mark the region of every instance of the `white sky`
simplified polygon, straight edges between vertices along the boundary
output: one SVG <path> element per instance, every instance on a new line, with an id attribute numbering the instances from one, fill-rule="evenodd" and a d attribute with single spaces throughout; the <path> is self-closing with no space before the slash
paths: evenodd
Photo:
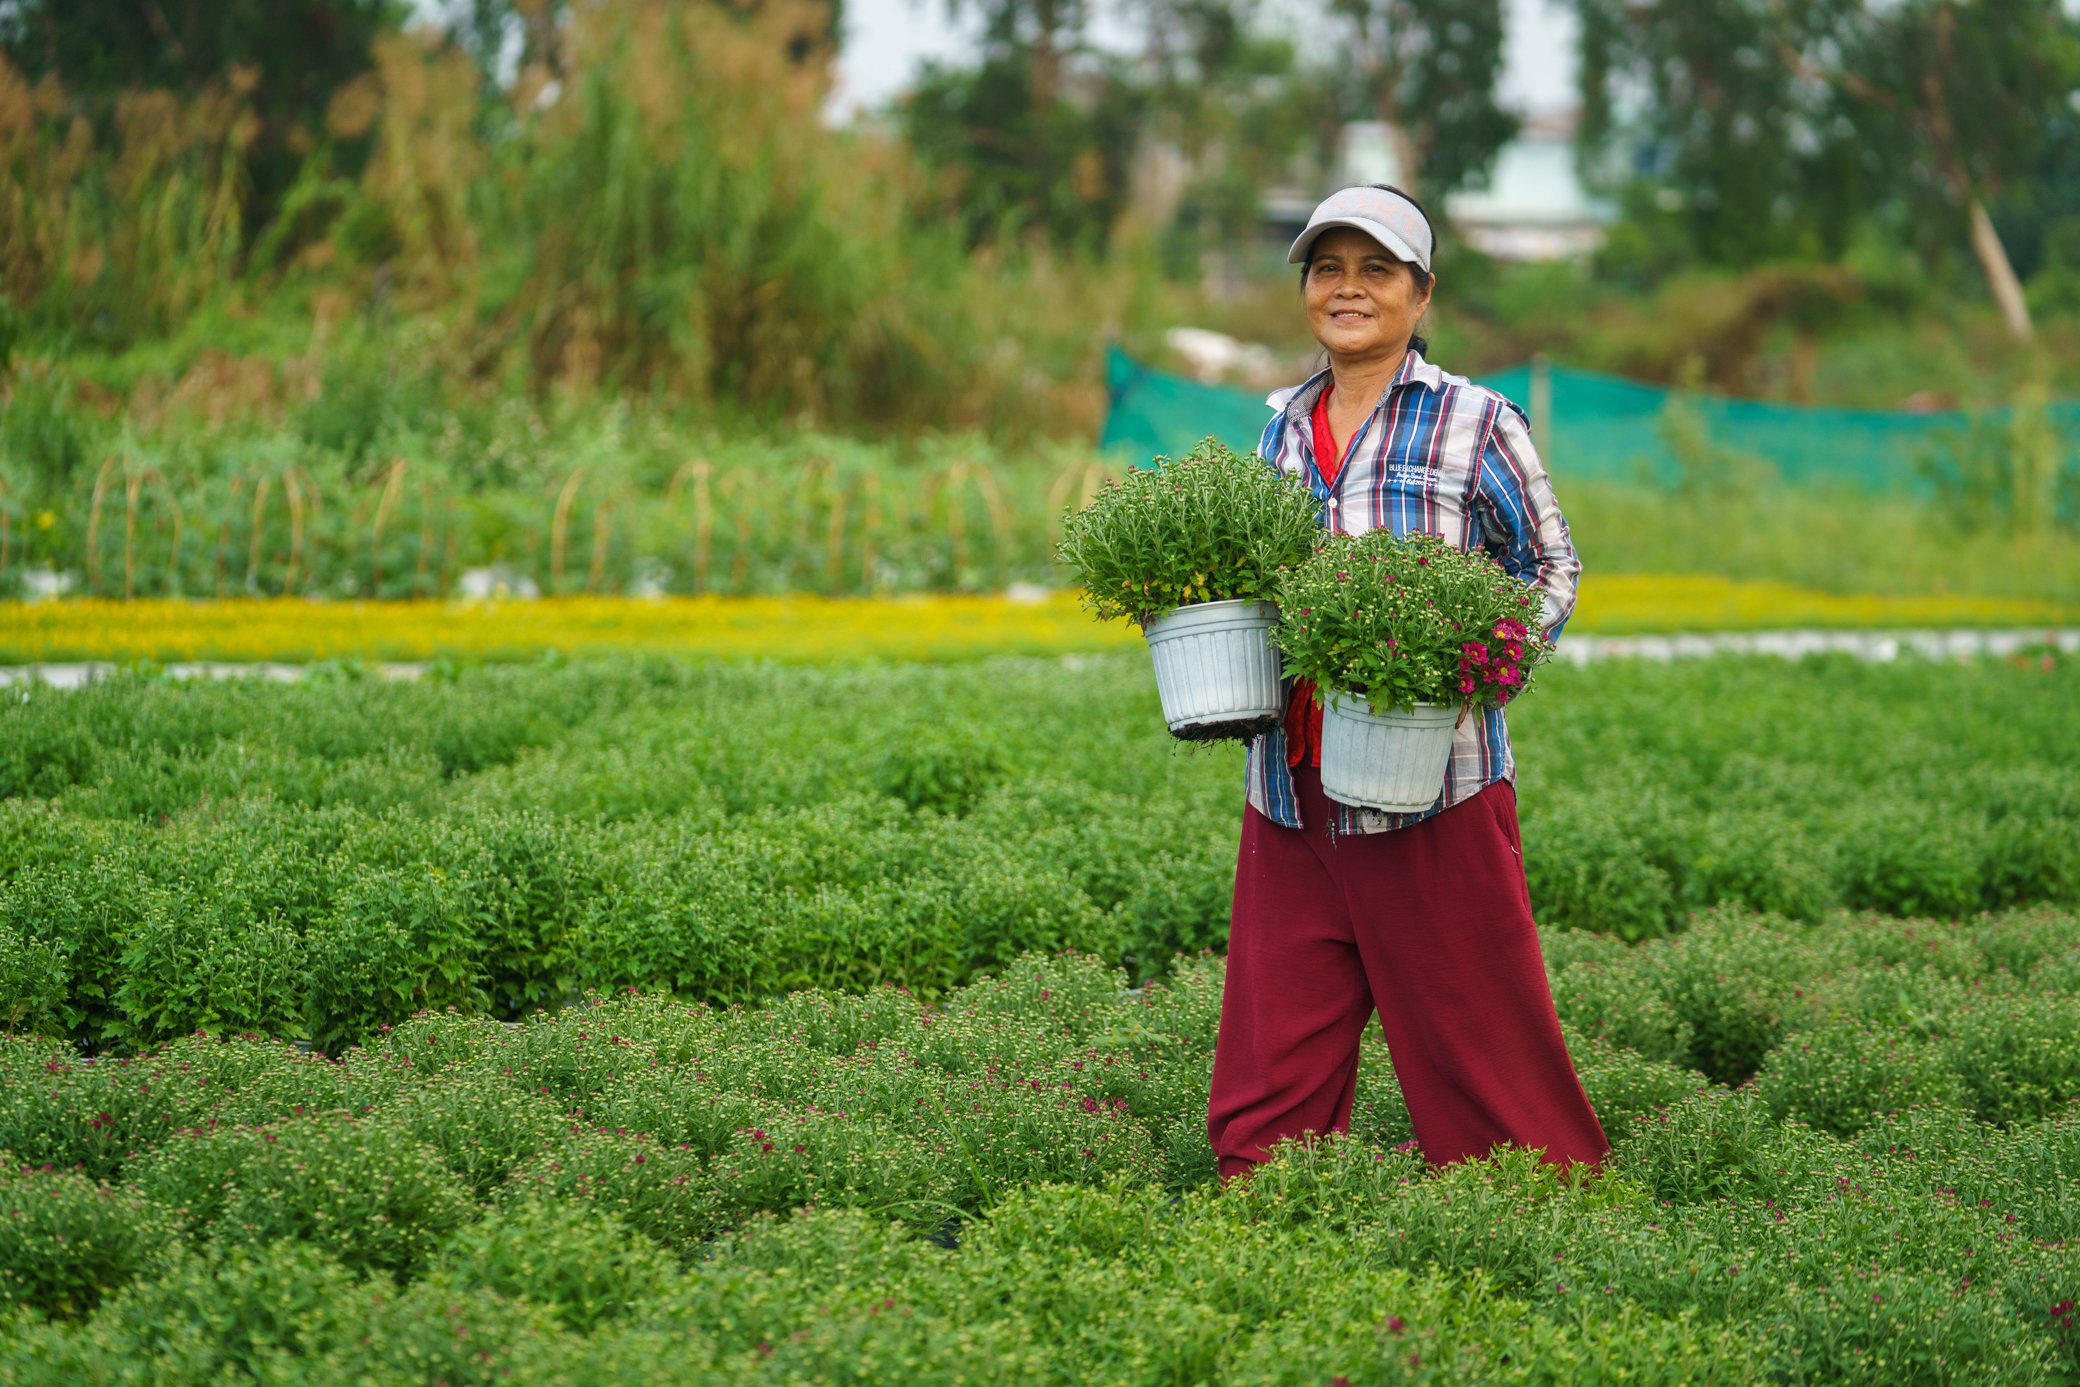
<path id="1" fill-rule="evenodd" d="M 830 109 L 839 119 L 857 110 L 878 107 L 903 90 L 927 59 L 958 60 L 972 52 L 975 28 L 972 20 L 956 27 L 947 17 L 945 0 L 845 0 L 847 15 L 839 85 Z M 1574 105 L 1577 25 L 1571 9 L 1559 0 L 1504 0 L 1506 19 L 1505 67 L 1500 86 L 1503 102 L 1526 115 L 1567 108 Z M 1092 37 L 1100 46 L 1131 49 L 1136 45 L 1131 34 L 1101 0 Z M 1291 15 L 1293 24 L 1302 24 L 1325 8 L 1319 0 L 1273 0 L 1273 9 Z"/>

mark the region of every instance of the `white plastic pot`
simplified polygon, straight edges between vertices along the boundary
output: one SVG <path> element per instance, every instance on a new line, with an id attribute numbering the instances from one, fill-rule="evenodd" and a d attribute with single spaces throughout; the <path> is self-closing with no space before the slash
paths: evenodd
<path id="1" fill-rule="evenodd" d="M 1400 813 L 1417 812 L 1431 807 L 1441 794 L 1461 709 L 1457 706 L 1419 704 L 1410 712 L 1373 713 L 1363 696 L 1337 691 L 1330 693 L 1322 716 L 1321 781 L 1325 795 L 1343 804 Z"/>
<path id="2" fill-rule="evenodd" d="M 1146 631 L 1164 716 L 1173 735 L 1189 740 L 1252 737 L 1277 725 L 1282 711 L 1279 655 L 1268 634 L 1278 618 L 1273 604 L 1238 600 L 1186 605 L 1148 624 Z"/>

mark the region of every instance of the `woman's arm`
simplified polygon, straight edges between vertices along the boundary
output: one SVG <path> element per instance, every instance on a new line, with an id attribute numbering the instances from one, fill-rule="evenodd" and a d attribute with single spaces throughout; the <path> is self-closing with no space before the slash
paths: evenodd
<path id="1" fill-rule="evenodd" d="M 1542 590 L 1545 597 L 1542 626 L 1548 639 L 1556 639 L 1575 606 L 1581 564 L 1547 474 L 1533 446 L 1526 418 L 1506 400 L 1497 412 L 1484 446 L 1475 490 L 1485 546 L 1511 574 Z"/>

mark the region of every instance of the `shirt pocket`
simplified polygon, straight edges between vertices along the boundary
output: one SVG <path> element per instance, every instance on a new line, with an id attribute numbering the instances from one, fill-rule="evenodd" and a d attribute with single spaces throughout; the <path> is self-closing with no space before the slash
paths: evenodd
<path id="1" fill-rule="evenodd" d="M 1440 471 L 1420 455 L 1389 455 L 1381 459 L 1375 494 L 1375 523 L 1391 528 L 1397 535 L 1439 533 L 1444 527 L 1440 506 L 1446 502 L 1447 489 Z"/>

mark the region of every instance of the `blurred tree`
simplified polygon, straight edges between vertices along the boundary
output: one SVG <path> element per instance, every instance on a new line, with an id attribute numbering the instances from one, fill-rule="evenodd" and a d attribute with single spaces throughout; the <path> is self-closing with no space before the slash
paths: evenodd
<path id="1" fill-rule="evenodd" d="M 235 69 L 248 70 L 255 80 L 247 101 L 258 125 L 246 154 L 250 215 L 257 224 L 271 218 L 307 156 L 322 137 L 327 104 L 335 90 L 368 68 L 375 35 L 401 25 L 410 13 L 405 0 L 13 0 L 0 6 L 0 49 L 30 79 L 55 75 L 86 115 L 100 123 L 109 120 L 119 96 L 152 87 L 190 96 L 226 80 Z"/>
<path id="2" fill-rule="evenodd" d="M 1065 248 L 1102 248 L 1122 208 L 1146 98 L 1117 63 L 1086 55 L 1070 91 L 1042 101 L 1035 92 L 1042 81 L 1063 82 L 1063 71 L 1036 62 L 1032 54 L 1014 50 L 992 54 L 976 69 L 929 66 L 901 108 L 902 125 L 915 152 L 938 175 L 939 195 L 972 244 L 984 242 L 1007 230 L 1033 228 Z"/>
<path id="3" fill-rule="evenodd" d="M 1260 30 L 1258 0 L 1137 0 L 1127 16 L 1146 33 L 1147 113 L 1144 138 L 1157 148 L 1176 151 L 1182 184 L 1175 206 L 1145 209 L 1152 217 L 1173 216 L 1163 233 L 1168 253 L 1163 262 L 1181 274 L 1197 273 L 1203 255 L 1245 244 L 1256 230 L 1264 188 L 1292 174 L 1292 156 L 1325 127 L 1338 127 L 1343 103 L 1337 83 L 1323 72 L 1302 66 L 1292 40 Z"/>
<path id="4" fill-rule="evenodd" d="M 2080 84 L 2080 26 L 2058 0 L 1913 0 L 1882 6 L 1836 2 L 1811 6 L 1824 17 L 1819 58 L 1786 51 L 1787 66 L 1827 82 L 1868 168 L 1892 174 L 1895 194 L 1940 226 L 1963 223 L 1987 284 L 2012 334 L 2025 342 L 2034 335 L 2023 291 L 1986 205 L 2011 183 L 2034 172 Z"/>
<path id="5" fill-rule="evenodd" d="M 2003 191 L 1989 202 L 1988 211 L 2000 232 L 2019 276 L 2026 281 L 2055 262 L 2063 268 L 2080 270 L 2080 179 L 2080 104 L 2070 104 L 2045 126 L 2043 148 L 2034 169 L 2009 181 Z"/>
<path id="6" fill-rule="evenodd" d="M 1091 8 L 1082 0 L 947 0 L 948 15 L 957 18 L 972 14 L 981 20 L 985 66 L 994 64 L 1002 75 L 1008 63 L 1023 69 L 1021 84 L 1034 115 L 1043 115 L 1061 97 L 1064 66 L 1068 57 L 1082 46 Z"/>
<path id="7" fill-rule="evenodd" d="M 570 17 L 571 0 L 445 0 L 433 8 L 438 21 L 476 57 L 488 76 L 499 79 L 532 70 L 562 78 L 567 77 L 564 32 Z M 842 36 L 843 0 L 826 0 L 820 23 L 789 38 L 789 57 L 797 64 L 834 58 Z M 749 19 L 763 13 L 765 0 L 714 0 L 719 7 Z"/>
<path id="8" fill-rule="evenodd" d="M 1644 183 L 1646 194 L 1633 194 L 1642 212 L 1664 214 L 1681 225 L 1694 254 L 1714 263 L 1742 265 L 1797 254 L 1838 254 L 1845 245 L 1859 205 L 1859 169 L 1846 159 L 1825 83 L 1803 79 L 1779 57 L 1780 44 L 1802 52 L 1811 38 L 1776 0 L 1688 0 L 1684 4 L 1642 5 L 1633 0 L 1574 0 L 1581 24 L 1582 165 L 1589 179 L 1613 194 Z"/>
<path id="9" fill-rule="evenodd" d="M 976 242 L 1014 225 L 1041 229 L 1059 245 L 1103 246 L 1115 230 L 1154 231 L 1164 239 L 1166 265 L 1195 274 L 1203 251 L 1234 244 L 1253 230 L 1262 189 L 1284 171 L 1290 153 L 1337 104 L 1337 84 L 1323 73 L 1301 73 L 1292 43 L 1258 31 L 1257 0 L 1128 0 L 1120 15 L 1146 37 L 1138 59 L 1098 53 L 1087 43 L 1088 0 L 949 0 L 953 13 L 981 18 L 983 62 L 974 69 L 931 67 L 900 109 L 912 147 L 938 172 L 943 195 Z M 1126 205 L 1135 189 L 1151 195 L 1146 205 Z"/>
<path id="10" fill-rule="evenodd" d="M 1385 124 L 1396 147 L 1400 186 L 1435 200 L 1483 173 L 1501 147 L 1515 135 L 1519 122 L 1495 99 L 1502 58 L 1503 21 L 1501 0 L 1330 0 L 1330 12 L 1348 28 L 1342 57 L 1359 79 L 1369 114 Z"/>
<path id="11" fill-rule="evenodd" d="M 1696 251 L 1710 261 L 1740 264 L 1783 255 L 1839 255 L 1857 226 L 1875 216 L 1900 217 L 1926 259 L 1940 259 L 1963 233 L 2010 328 L 2022 340 L 2032 333 L 2024 298 L 1987 204 L 2038 167 L 2080 81 L 2080 24 L 2055 0 L 1693 0 L 1681 5 L 1642 5 L 1633 0 L 1574 0 L 1581 19 L 1584 166 L 1610 169 L 1609 150 L 1627 122 L 1642 154 L 1605 181 L 1645 180 L 1660 191 L 1656 206 L 1681 213 Z M 1621 99 L 1637 108 L 1620 121 Z"/>
<path id="12" fill-rule="evenodd" d="M 1125 200 L 1145 95 L 1121 62 L 1091 52 L 1084 39 L 1091 11 L 1085 0 L 945 0 L 951 17 L 976 16 L 981 22 L 982 62 L 973 69 L 931 64 L 901 107 L 902 126 L 916 152 L 936 172 L 941 195 L 973 244 L 1013 227 L 1036 228 L 1060 245 L 1102 247 Z"/>

